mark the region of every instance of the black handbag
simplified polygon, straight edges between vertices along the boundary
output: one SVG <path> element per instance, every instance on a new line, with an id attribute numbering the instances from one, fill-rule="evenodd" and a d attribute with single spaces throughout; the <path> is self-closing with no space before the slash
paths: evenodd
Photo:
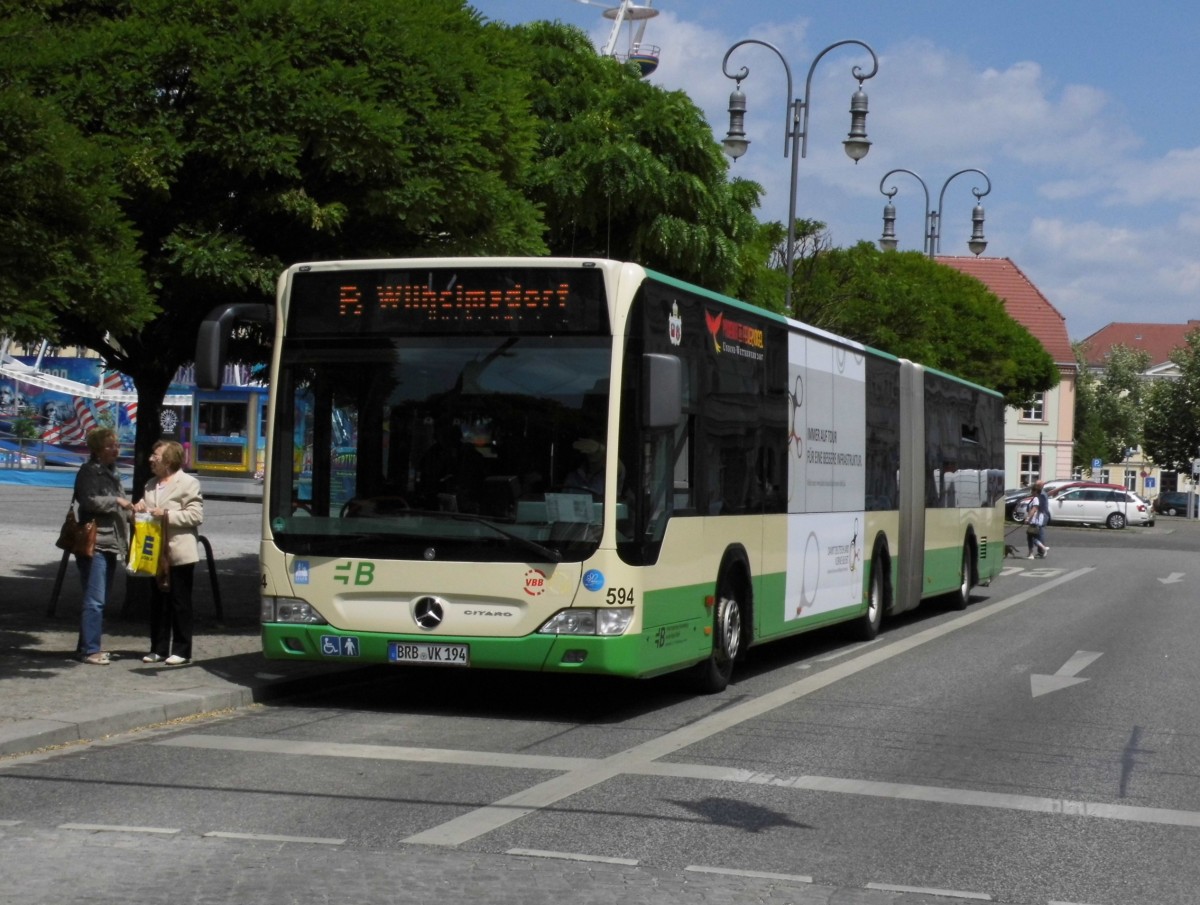
<path id="1" fill-rule="evenodd" d="M 97 531 L 97 526 L 94 519 L 82 524 L 76 518 L 74 509 L 75 497 L 73 497 L 56 542 L 56 547 L 70 553 L 83 557 L 90 558 L 94 556 Z"/>

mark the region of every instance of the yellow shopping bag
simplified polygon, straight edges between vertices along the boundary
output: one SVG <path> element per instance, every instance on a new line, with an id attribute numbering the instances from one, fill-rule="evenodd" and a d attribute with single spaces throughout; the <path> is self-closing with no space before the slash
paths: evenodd
<path id="1" fill-rule="evenodd" d="M 162 550 L 164 538 L 163 528 L 159 519 L 147 513 L 137 513 L 134 517 L 134 527 L 129 558 L 128 571 L 133 574 L 142 574 L 152 577 L 157 574 L 161 555 L 165 555 Z"/>

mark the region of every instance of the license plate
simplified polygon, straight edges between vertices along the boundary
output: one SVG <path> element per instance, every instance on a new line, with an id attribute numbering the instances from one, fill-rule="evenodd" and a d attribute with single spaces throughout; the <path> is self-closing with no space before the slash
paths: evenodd
<path id="1" fill-rule="evenodd" d="M 389 642 L 388 652 L 390 663 L 415 663 L 436 665 L 469 666 L 469 646 L 465 644 L 442 644 L 415 642 Z"/>

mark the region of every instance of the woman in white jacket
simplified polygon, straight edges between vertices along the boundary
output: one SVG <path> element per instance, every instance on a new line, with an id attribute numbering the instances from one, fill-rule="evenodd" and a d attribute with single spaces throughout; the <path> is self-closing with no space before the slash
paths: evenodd
<path id="1" fill-rule="evenodd" d="M 192 595 L 195 566 L 199 559 L 198 528 L 203 521 L 203 504 L 199 481 L 182 470 L 184 458 L 182 445 L 174 441 L 160 441 L 154 446 L 149 463 L 154 476 L 147 483 L 144 495 L 134 508 L 163 520 L 167 538 L 162 553 L 168 557 L 169 568 L 167 586 L 156 580 L 151 599 L 150 651 L 142 660 L 146 663 L 163 662 L 170 667 L 190 663 L 192 656 Z"/>

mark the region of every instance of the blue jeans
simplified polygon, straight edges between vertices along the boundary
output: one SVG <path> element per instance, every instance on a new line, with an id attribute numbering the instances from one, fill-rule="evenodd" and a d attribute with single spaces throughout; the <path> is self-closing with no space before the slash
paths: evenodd
<path id="1" fill-rule="evenodd" d="M 83 587 L 83 597 L 79 653 L 86 656 L 100 651 L 104 608 L 116 574 L 116 553 L 97 551 L 94 557 L 90 558 L 76 556 L 76 560 Z"/>

